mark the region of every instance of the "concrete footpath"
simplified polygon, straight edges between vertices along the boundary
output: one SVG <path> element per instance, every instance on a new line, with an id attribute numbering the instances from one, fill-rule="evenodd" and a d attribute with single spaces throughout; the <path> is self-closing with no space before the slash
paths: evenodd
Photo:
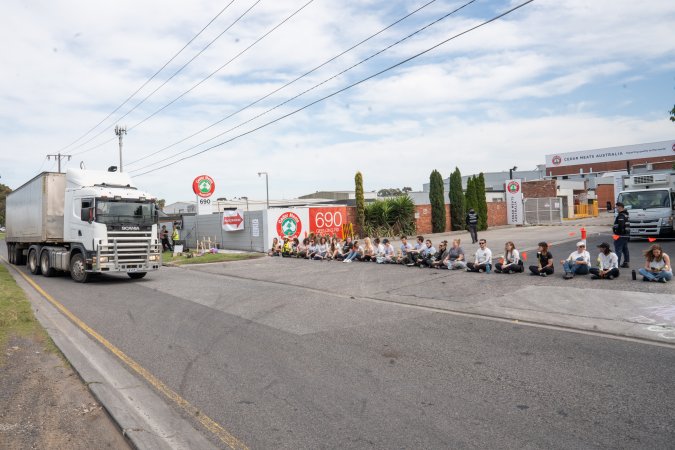
<path id="1" fill-rule="evenodd" d="M 502 320 L 511 320 L 533 325 L 558 327 L 566 329 L 675 345 L 675 290 L 672 283 L 651 283 L 631 280 L 630 269 L 623 269 L 620 278 L 613 280 L 593 280 L 588 276 L 578 276 L 570 281 L 562 279 L 562 269 L 559 261 L 571 253 L 580 237 L 580 225 L 569 224 L 555 227 L 505 227 L 481 232 L 479 236 L 487 240 L 495 258 L 502 254 L 504 241 L 513 240 L 521 251 L 534 252 L 539 241 L 549 242 L 554 256 L 556 273 L 545 278 L 521 274 L 478 274 L 456 271 L 408 268 L 404 266 L 361 263 L 348 264 L 269 257 L 232 264 L 198 265 L 186 269 L 248 279 L 289 287 L 291 295 L 303 296 L 302 290 L 323 291 L 329 296 L 368 301 L 396 303 L 406 307 L 430 309 L 442 312 Z M 608 225 L 590 224 L 585 226 L 588 233 L 588 248 L 594 262 L 598 252 L 596 245 L 604 241 L 613 243 Z M 641 253 L 650 245 L 647 241 L 636 241 L 629 244 L 633 257 L 631 265 L 637 269 L 645 264 Z M 675 242 L 659 241 L 667 254 L 675 255 Z M 460 233 L 424 236 L 436 243 Z M 478 246 L 462 243 L 470 262 Z M 526 266 L 532 263 L 535 254 L 530 254 Z"/>

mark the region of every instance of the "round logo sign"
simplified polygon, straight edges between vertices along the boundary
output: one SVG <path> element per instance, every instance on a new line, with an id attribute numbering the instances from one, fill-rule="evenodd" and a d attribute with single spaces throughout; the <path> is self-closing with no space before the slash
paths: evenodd
<path id="1" fill-rule="evenodd" d="M 193 184 L 193 192 L 198 196 L 204 198 L 208 198 L 214 193 L 215 189 L 215 182 L 210 176 L 206 175 L 200 175 L 194 179 Z"/>
<path id="2" fill-rule="evenodd" d="M 673 144 L 672 147 L 673 152 L 675 152 L 675 144 Z"/>
<path id="3" fill-rule="evenodd" d="M 278 235 L 283 237 L 285 236 L 291 239 L 299 237 L 302 229 L 302 225 L 301 220 L 299 216 L 292 212 L 285 212 L 278 218 L 276 226 Z"/>
<path id="4" fill-rule="evenodd" d="M 507 186 L 507 188 L 508 192 L 512 194 L 516 194 L 519 192 L 520 188 L 519 183 L 515 181 L 511 181 Z"/>
<path id="5" fill-rule="evenodd" d="M 562 161 L 561 157 L 557 155 L 555 155 L 552 159 L 553 166 L 554 165 L 560 165 Z"/>

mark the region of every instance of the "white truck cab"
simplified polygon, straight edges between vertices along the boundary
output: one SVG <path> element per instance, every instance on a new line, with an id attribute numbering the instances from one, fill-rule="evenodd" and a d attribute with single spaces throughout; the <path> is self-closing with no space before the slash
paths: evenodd
<path id="1" fill-rule="evenodd" d="M 675 204 L 675 175 L 667 173 L 633 175 L 626 180 L 626 189 L 620 192 L 616 201 L 623 203 L 625 208 L 629 212 L 630 236 L 652 236 L 673 234 L 674 230 Z"/>

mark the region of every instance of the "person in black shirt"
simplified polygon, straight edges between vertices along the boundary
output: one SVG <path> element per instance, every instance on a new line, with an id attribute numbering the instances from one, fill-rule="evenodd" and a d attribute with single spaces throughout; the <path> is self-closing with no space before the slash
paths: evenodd
<path id="1" fill-rule="evenodd" d="M 613 227 L 613 233 L 619 237 L 614 242 L 615 253 L 618 257 L 620 267 L 628 268 L 630 259 L 629 254 L 628 244 L 630 237 L 630 226 L 628 218 L 628 211 L 625 210 L 623 203 L 617 201 L 616 205 L 618 212 Z M 623 264 L 621 262 L 623 254 Z"/>
<path id="2" fill-rule="evenodd" d="M 466 217 L 466 223 L 472 239 L 472 243 L 476 243 L 478 241 L 477 234 L 478 215 L 476 213 L 474 209 L 470 209 Z"/>
<path id="3" fill-rule="evenodd" d="M 545 277 L 554 273 L 553 258 L 552 254 L 548 250 L 548 244 L 544 242 L 540 242 L 538 245 L 537 257 L 538 265 L 534 266 L 535 265 L 529 266 L 529 271 L 530 269 L 532 275 L 537 275 Z"/>

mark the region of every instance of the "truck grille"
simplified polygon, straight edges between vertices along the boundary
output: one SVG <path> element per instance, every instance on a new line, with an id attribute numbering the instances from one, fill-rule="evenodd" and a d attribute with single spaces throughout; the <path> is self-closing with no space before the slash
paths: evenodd
<path id="1" fill-rule="evenodd" d="M 152 231 L 108 231 L 108 236 L 107 245 L 99 241 L 98 252 L 98 257 L 108 257 L 110 262 L 114 262 L 115 266 L 134 267 L 142 267 L 148 263 L 148 254 L 160 252 L 160 244 L 151 244 L 152 240 Z"/>

